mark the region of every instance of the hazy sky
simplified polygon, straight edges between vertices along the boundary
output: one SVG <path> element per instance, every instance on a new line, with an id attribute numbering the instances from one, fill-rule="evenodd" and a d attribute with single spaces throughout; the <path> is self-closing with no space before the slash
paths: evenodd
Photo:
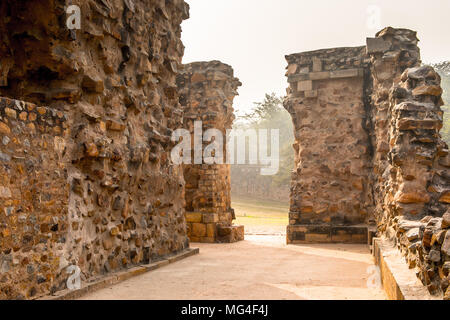
<path id="1" fill-rule="evenodd" d="M 373 37 L 378 30 L 386 26 L 406 28 L 417 30 L 424 62 L 437 62 L 450 59 L 450 0 L 268 0 L 186 0 L 190 6 L 190 18 L 183 23 L 182 39 L 186 48 L 185 52 L 184 63 L 196 61 L 219 60 L 232 66 L 243 84 L 239 90 L 240 96 L 236 98 L 234 106 L 239 115 L 253 107 L 253 102 L 260 101 L 264 98 L 264 94 L 272 92 L 282 95 L 286 92 L 287 82 L 284 75 L 286 66 L 285 55 L 304 51 L 335 47 L 364 45 L 366 37 Z M 381 14 L 377 20 L 377 11 Z"/>

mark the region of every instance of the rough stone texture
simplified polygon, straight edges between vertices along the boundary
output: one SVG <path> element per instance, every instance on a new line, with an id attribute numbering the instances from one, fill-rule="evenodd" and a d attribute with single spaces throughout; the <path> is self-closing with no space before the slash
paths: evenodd
<path id="1" fill-rule="evenodd" d="M 446 198 L 450 185 L 448 166 L 445 160 L 448 156 L 448 146 L 442 141 L 439 132 L 442 127 L 443 112 L 440 107 L 443 103 L 441 98 L 440 77 L 431 67 L 421 66 L 420 55 L 416 33 L 410 30 L 387 28 L 377 34 L 377 38 L 386 42 L 388 49 L 370 54 L 373 85 L 371 116 L 374 128 L 373 143 L 376 147 L 373 160 L 374 166 L 373 176 L 374 196 L 376 203 L 375 213 L 379 232 L 397 244 L 411 268 L 416 268 L 417 275 L 431 293 L 445 293 L 448 287 L 448 272 L 444 271 L 443 266 L 450 258 L 443 245 L 446 231 L 442 227 L 441 221 L 449 206 Z"/>
<path id="2" fill-rule="evenodd" d="M 334 226 L 355 226 L 367 222 L 372 204 L 371 190 L 368 181 L 370 169 L 370 150 L 369 135 L 364 122 L 366 114 L 364 99 L 364 68 L 367 64 L 364 47 L 320 50 L 287 56 L 289 64 L 287 75 L 290 83 L 287 100 L 285 106 L 292 116 L 295 130 L 295 166 L 291 191 L 290 226 L 319 225 L 317 233 L 310 227 L 306 238 L 300 234 L 297 227 L 290 227 L 288 231 L 288 242 L 331 240 Z M 340 231 L 343 240 L 352 242 L 352 229 L 347 228 Z M 363 242 L 368 240 L 359 239 Z"/>
<path id="3" fill-rule="evenodd" d="M 28 1 L 3 1 L 0 5 L 0 95 L 28 101 L 24 103 L 1 99 L 0 140 L 0 205 L 2 213 L 0 298 L 31 298 L 64 289 L 68 275 L 66 271 L 69 264 L 80 267 L 82 280 L 153 260 L 185 249 L 189 245 L 184 214 L 184 182 L 182 168 L 170 163 L 171 131 L 182 126 L 182 112 L 178 100 L 176 79 L 184 48 L 180 39 L 182 20 L 188 18 L 188 5 L 183 1 L 144 0 L 70 1 L 82 8 L 81 30 L 67 30 L 65 8 L 69 1 L 55 0 L 32 0 Z"/>
<path id="4" fill-rule="evenodd" d="M 243 240 L 243 226 L 231 226 L 234 219 L 234 211 L 231 207 L 231 190 L 230 165 L 226 163 L 226 131 L 231 128 L 235 118 L 232 105 L 234 97 L 238 94 L 237 89 L 241 84 L 238 79 L 234 77 L 233 69 L 229 66 L 218 61 L 196 62 L 184 66 L 184 71 L 179 75 L 177 80 L 182 108 L 184 113 L 184 127 L 190 131 L 192 136 L 192 159 L 194 159 L 195 127 L 195 122 L 201 121 L 203 134 L 210 129 L 218 129 L 222 134 L 223 140 L 223 164 L 183 164 L 186 184 L 185 195 L 189 238 L 194 242 L 232 242 Z M 212 142 L 204 141 L 203 147 L 208 146 Z"/>
<path id="5" fill-rule="evenodd" d="M 10 298 L 23 298 L 34 295 L 38 292 L 49 291 L 51 283 L 63 280 L 60 273 L 61 257 L 65 255 L 64 243 L 72 226 L 68 213 L 68 198 L 69 190 L 66 167 L 63 161 L 68 130 L 65 115 L 61 112 L 57 112 L 34 104 L 0 97 L 0 245 L 1 249 L 0 258 L 1 299 Z"/>
<path id="6" fill-rule="evenodd" d="M 450 179 L 448 146 L 443 142 L 439 134 L 443 119 L 440 78 L 433 68 L 421 64 L 416 32 L 405 29 L 385 28 L 375 38 L 367 40 L 367 47 L 329 49 L 287 56 L 290 87 L 285 107 L 292 114 L 296 136 L 296 168 L 293 173 L 290 221 L 288 229 L 288 242 L 333 242 L 334 230 L 343 225 L 352 226 L 347 230 L 354 230 L 359 223 L 371 224 L 376 221 L 379 233 L 396 243 L 412 268 L 416 268 L 418 276 L 431 293 L 444 293 L 448 299 L 449 274 L 447 266 L 449 261 L 448 216 Z M 351 232 L 344 232 L 342 242 L 353 241 Z"/>

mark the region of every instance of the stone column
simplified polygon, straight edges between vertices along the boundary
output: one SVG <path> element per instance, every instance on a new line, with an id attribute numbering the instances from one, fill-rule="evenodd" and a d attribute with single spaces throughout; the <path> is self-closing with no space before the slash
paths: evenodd
<path id="1" fill-rule="evenodd" d="M 370 98 L 372 105 L 369 116 L 372 123 L 372 142 L 374 147 L 373 162 L 374 167 L 372 180 L 373 184 L 376 207 L 376 217 L 379 230 L 384 231 L 383 223 L 389 211 L 386 207 L 385 198 L 389 192 L 390 185 L 386 183 L 389 177 L 390 164 L 389 159 L 391 149 L 392 119 L 393 114 L 390 108 L 389 94 L 394 84 L 399 82 L 401 75 L 406 68 L 420 65 L 420 52 L 417 46 L 418 40 L 415 32 L 410 30 L 398 30 L 390 28 L 386 28 L 377 34 L 377 38 L 367 38 L 367 53 L 371 59 L 371 87 Z"/>
<path id="2" fill-rule="evenodd" d="M 232 242 L 243 240 L 244 233 L 243 226 L 231 226 L 234 219 L 234 211 L 231 207 L 231 193 L 230 166 L 223 157 L 223 164 L 200 164 L 184 165 L 184 174 L 186 182 L 185 198 L 186 202 L 186 214 L 188 225 L 188 231 L 191 241 L 198 242 Z M 201 121 L 200 134 L 204 134 L 208 129 L 216 129 L 220 131 L 223 137 L 223 156 L 226 156 L 226 131 L 231 128 L 235 118 L 233 112 L 233 100 L 237 93 L 237 89 L 241 84 L 238 79 L 234 77 L 232 67 L 217 61 L 210 62 L 197 62 L 185 65 L 183 73 L 178 76 L 178 84 L 180 95 L 180 100 L 184 114 L 184 127 L 192 133 L 192 149 L 195 145 L 195 124 Z M 203 144 L 203 149 L 212 142 L 205 142 Z M 194 162 L 194 151 L 191 158 Z"/>
<path id="3" fill-rule="evenodd" d="M 370 160 L 371 147 L 366 122 L 366 112 L 364 78 L 368 62 L 365 55 L 365 47 L 327 49 L 290 55 L 286 57 L 289 64 L 287 74 L 290 85 L 285 107 L 292 115 L 295 133 L 295 168 L 292 174 L 290 224 L 287 230 L 287 243 L 320 242 L 352 242 L 363 243 L 367 242 L 367 229 L 363 225 L 368 221 L 372 203 L 370 186 L 368 179 L 371 165 Z"/>
<path id="4" fill-rule="evenodd" d="M 421 64 L 416 32 L 406 29 L 385 28 L 374 37 L 367 39 L 367 47 L 327 49 L 288 56 L 288 75 L 290 86 L 285 106 L 292 116 L 295 128 L 296 167 L 293 173 L 290 220 L 288 231 L 288 243 L 318 242 L 366 242 L 367 223 L 376 222 L 378 236 L 387 239 L 401 251 L 410 267 L 416 269 L 419 278 L 432 294 L 442 293 L 450 299 L 449 279 L 450 247 L 450 178 L 449 174 L 450 158 L 448 147 L 439 134 L 443 119 L 440 77 L 432 68 Z"/>

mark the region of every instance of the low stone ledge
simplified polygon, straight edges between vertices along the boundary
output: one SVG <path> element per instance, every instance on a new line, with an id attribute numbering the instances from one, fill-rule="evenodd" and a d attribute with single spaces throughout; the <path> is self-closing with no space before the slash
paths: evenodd
<path id="1" fill-rule="evenodd" d="M 326 243 L 341 243 L 364 244 L 368 243 L 368 226 L 342 226 L 320 225 L 291 225 L 287 227 L 287 244 L 303 244 Z"/>
<path id="2" fill-rule="evenodd" d="M 71 300 L 79 298 L 85 295 L 105 288 L 109 286 L 114 285 L 129 279 L 163 267 L 195 255 L 200 253 L 199 248 L 192 248 L 186 250 L 183 252 L 160 261 L 146 265 L 139 266 L 123 271 L 111 275 L 85 284 L 78 290 L 70 290 L 68 289 L 58 292 L 54 295 L 42 297 L 36 300 Z"/>
<path id="3" fill-rule="evenodd" d="M 389 300 L 441 300 L 443 296 L 431 296 L 425 287 L 420 283 L 413 270 L 409 269 L 399 251 L 394 247 L 384 238 L 373 238 L 373 253 L 376 265 L 380 267 L 382 285 Z"/>
<path id="4" fill-rule="evenodd" d="M 193 243 L 207 243 L 211 244 L 216 243 L 232 243 L 242 241 L 244 240 L 244 226 L 240 226 L 224 224 L 221 223 L 219 214 L 215 213 L 195 212 L 185 212 L 188 230 L 188 236 L 192 244 Z"/>
<path id="5" fill-rule="evenodd" d="M 244 240 L 245 236 L 245 227 L 242 225 L 224 226 L 220 226 L 219 224 L 218 229 L 218 233 L 217 242 L 220 243 L 234 243 L 239 242 Z"/>

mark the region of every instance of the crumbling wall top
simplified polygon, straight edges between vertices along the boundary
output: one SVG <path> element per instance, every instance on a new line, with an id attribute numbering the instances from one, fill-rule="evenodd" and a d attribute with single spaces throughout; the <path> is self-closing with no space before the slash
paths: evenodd
<path id="1" fill-rule="evenodd" d="M 228 94 L 238 95 L 237 89 L 243 84 L 235 77 L 233 68 L 229 65 L 216 60 L 212 61 L 206 61 L 189 63 L 184 65 L 184 70 L 182 70 L 177 80 L 180 87 L 181 86 L 187 87 L 187 83 L 183 83 L 183 79 L 186 80 L 190 77 L 190 83 L 191 85 L 215 81 L 226 81 L 223 83 L 219 83 L 224 89 L 228 89 Z"/>
<path id="2" fill-rule="evenodd" d="M 199 115 L 208 115 L 210 119 L 215 119 L 212 123 L 223 129 L 230 128 L 235 118 L 233 106 L 233 98 L 238 95 L 237 89 L 243 84 L 234 75 L 234 71 L 232 67 L 219 61 L 210 61 L 208 62 L 195 62 L 184 65 L 184 69 L 177 77 L 177 84 L 180 96 L 180 103 L 183 109 L 185 121 L 189 119 L 199 120 Z"/>
<path id="3" fill-rule="evenodd" d="M 311 91 L 313 87 L 312 81 L 332 79 L 345 78 L 362 77 L 364 68 L 368 66 L 369 61 L 364 45 L 359 47 L 349 47 L 325 49 L 300 53 L 285 56 L 288 63 L 286 76 L 294 91 Z"/>

